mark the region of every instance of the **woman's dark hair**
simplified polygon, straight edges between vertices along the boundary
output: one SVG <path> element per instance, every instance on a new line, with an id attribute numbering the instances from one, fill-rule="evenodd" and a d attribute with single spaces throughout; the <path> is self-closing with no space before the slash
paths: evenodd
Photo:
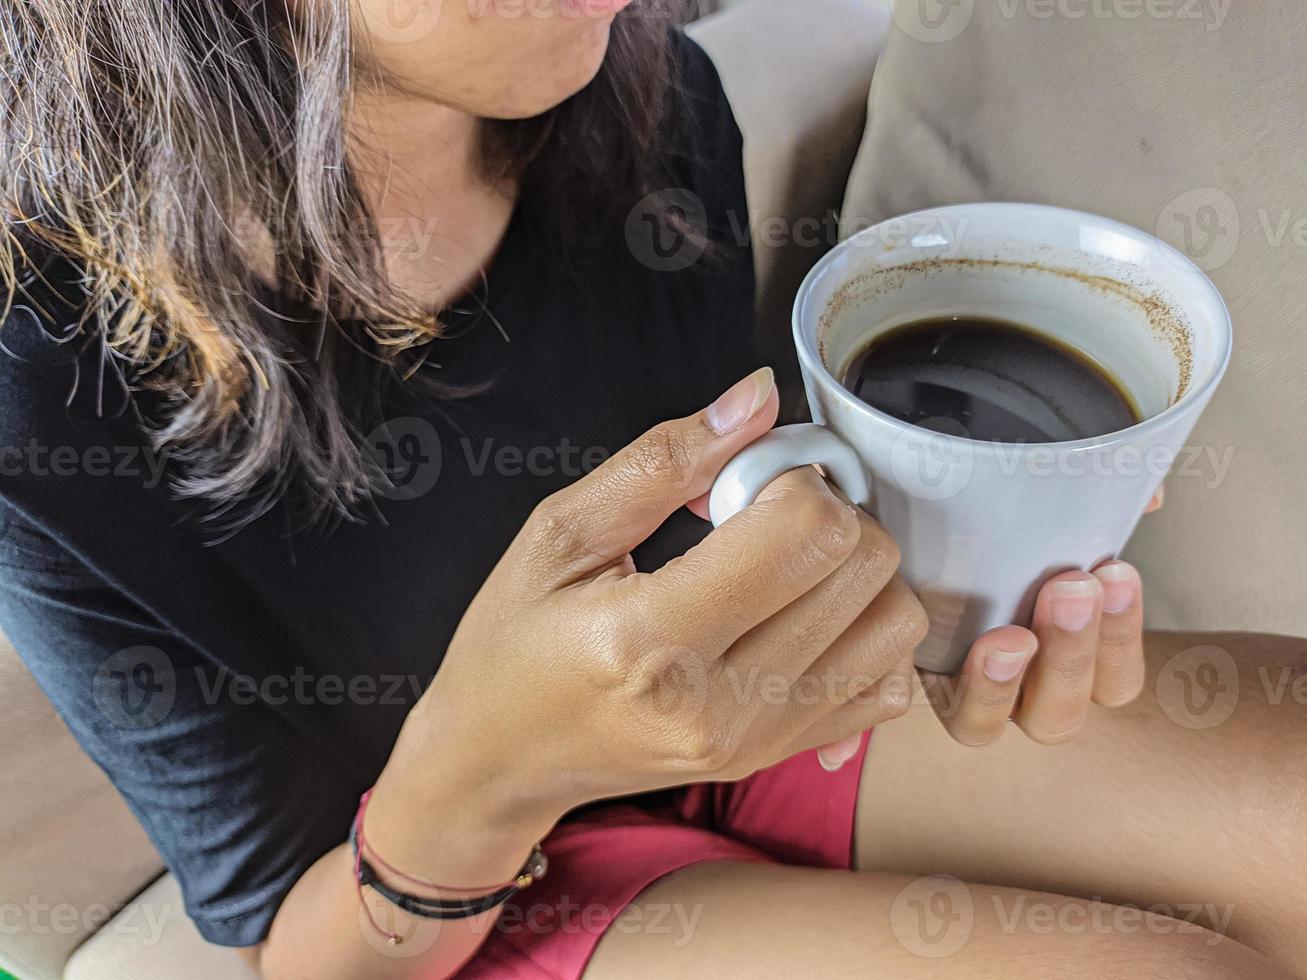
<path id="1" fill-rule="evenodd" d="M 386 479 L 369 456 L 339 366 L 361 350 L 407 375 L 442 331 L 439 315 L 387 287 L 375 222 L 355 181 L 356 153 L 344 121 L 353 87 L 367 83 L 351 42 L 348 0 L 314 0 L 292 17 L 287 0 L 0 0 L 0 198 L 7 213 L 0 245 L 0 272 L 12 303 L 33 246 L 73 259 L 89 297 L 82 327 L 103 343 L 107 357 L 136 384 L 159 395 L 151 436 L 176 466 L 175 489 L 225 511 L 254 496 L 267 501 L 292 472 L 307 488 L 315 510 L 346 513 Z M 659 186 L 657 139 L 673 91 L 669 25 L 680 15 L 678 0 L 646 0 L 618 16 L 601 72 L 584 91 L 538 118 L 484 123 L 484 163 L 493 173 L 520 178 L 543 213 L 560 226 Z M 315 311 L 312 321 L 270 318 L 262 300 L 269 274 L 296 308 Z M 254 253 L 275 256 L 275 270 L 250 260 Z"/>

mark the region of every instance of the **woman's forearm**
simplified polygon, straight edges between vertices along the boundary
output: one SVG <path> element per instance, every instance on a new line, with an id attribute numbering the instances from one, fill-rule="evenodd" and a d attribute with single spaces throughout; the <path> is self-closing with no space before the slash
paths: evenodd
<path id="1" fill-rule="evenodd" d="M 431 882 L 433 888 L 391 881 L 400 890 L 436 897 L 440 888 L 487 890 L 514 877 L 535 844 L 549 831 L 554 818 L 537 816 L 495 781 L 478 776 L 459 776 L 449 754 L 438 750 L 410 721 L 369 802 L 364 829 L 369 850 L 406 875 Z M 267 941 L 245 954 L 266 980 L 355 980 L 360 977 L 393 980 L 441 977 L 454 973 L 479 947 L 499 917 L 499 908 L 468 919 L 436 920 L 412 916 L 355 881 L 353 850 L 344 842 L 316 862 L 295 885 L 278 912 Z M 399 944 L 389 944 L 387 933 L 401 937 Z"/>
<path id="2" fill-rule="evenodd" d="M 468 920 L 445 922 L 418 919 L 365 891 L 362 900 L 380 927 L 404 937 L 400 945 L 390 946 L 385 936 L 368 921 L 353 881 L 353 858 L 347 843 L 326 854 L 300 878 L 278 913 L 271 934 L 262 945 L 243 952 L 265 980 L 356 980 L 362 976 L 382 980 L 406 980 L 411 977 L 431 978 L 451 975 L 475 952 L 498 918 L 498 908 Z"/>

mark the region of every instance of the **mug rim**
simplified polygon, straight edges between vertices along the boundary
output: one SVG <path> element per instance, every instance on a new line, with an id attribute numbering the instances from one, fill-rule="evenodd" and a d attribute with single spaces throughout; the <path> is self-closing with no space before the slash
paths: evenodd
<path id="1" fill-rule="evenodd" d="M 1233 320 L 1223 295 L 1208 276 L 1191 259 L 1165 241 L 1131 225 L 1088 212 L 1056 206 L 1022 202 L 976 202 L 918 209 L 880 221 L 841 241 L 813 265 L 798 289 L 792 312 L 792 331 L 799 360 L 807 371 L 821 378 L 839 401 L 859 415 L 903 433 L 915 433 L 975 452 L 978 446 L 995 453 L 1098 450 L 1118 446 L 1152 430 L 1160 428 L 1205 400 L 1224 377 L 1233 353 Z M 975 439 L 924 429 L 878 410 L 849 391 L 828 366 L 817 347 L 817 330 L 805 331 L 803 313 L 806 302 L 816 283 L 846 250 L 893 222 L 900 222 L 926 215 L 941 215 L 974 210 L 1001 211 L 1036 211 L 1061 220 L 1088 221 L 1159 248 L 1165 256 L 1197 275 L 1207 284 L 1223 324 L 1216 366 L 1200 384 L 1194 385 L 1172 404 L 1134 425 L 1096 437 L 1056 442 L 1009 443 Z"/>

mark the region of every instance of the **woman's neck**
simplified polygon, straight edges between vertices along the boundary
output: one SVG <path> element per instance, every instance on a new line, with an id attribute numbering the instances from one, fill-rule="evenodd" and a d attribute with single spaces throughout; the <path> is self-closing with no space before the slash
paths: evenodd
<path id="1" fill-rule="evenodd" d="M 510 220 L 517 188 L 486 178 L 480 154 L 481 120 L 457 110 L 397 93 L 360 94 L 352 106 L 348 122 L 359 150 L 357 166 L 362 193 L 374 213 L 387 273 L 394 288 L 432 308 L 442 308 L 475 284 L 497 249 Z"/>

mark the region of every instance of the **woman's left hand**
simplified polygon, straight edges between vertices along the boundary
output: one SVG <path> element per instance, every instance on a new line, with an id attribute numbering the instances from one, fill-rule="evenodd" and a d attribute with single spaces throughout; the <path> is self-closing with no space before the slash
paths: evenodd
<path id="1" fill-rule="evenodd" d="M 1089 573 L 1074 571 L 1056 575 L 1038 593 L 1030 629 L 1016 626 L 999 627 L 976 640 L 960 672 L 952 677 L 921 672 L 923 686 L 944 726 L 957 741 L 969 745 L 985 745 L 998 739 L 1013 721 L 1030 739 L 1050 745 L 1071 738 L 1085 726 L 1091 702 L 1111 709 L 1132 702 L 1141 692 L 1145 679 L 1142 588 L 1139 573 L 1124 561 L 1109 561 Z M 1148 511 L 1161 507 L 1163 492 L 1159 490 Z"/>
<path id="2" fill-rule="evenodd" d="M 989 631 L 975 642 L 960 672 L 953 677 L 921 672 L 921 680 L 939 718 L 955 740 L 968 745 L 985 745 L 998 739 L 1013 721 L 1031 739 L 1049 745 L 1075 736 L 1086 723 L 1091 703 L 1117 708 L 1137 698 L 1144 684 L 1141 584 L 1135 568 L 1117 560 L 1097 568 L 1093 574 L 1076 571 L 1057 575 L 1043 586 L 1038 595 L 1030 629 L 1009 625 Z"/>
<path id="3" fill-rule="evenodd" d="M 1116 559 L 1102 564 L 1089 573 L 1072 570 L 1052 577 L 1039 589 L 1029 629 L 1014 625 L 995 628 L 975 640 L 959 673 L 951 676 L 916 670 L 936 715 L 954 740 L 971 747 L 994 743 L 1013 723 L 1035 742 L 1052 745 L 1070 739 L 1081 731 L 1088 720 L 1090 703 L 1117 709 L 1137 699 L 1145 683 L 1142 583 L 1134 566 Z M 825 766 L 833 772 L 858 751 L 862 736 L 852 736 L 822 747 L 819 752 Z M 1165 487 L 1159 487 L 1144 513 L 1151 513 L 1163 507 Z"/>

